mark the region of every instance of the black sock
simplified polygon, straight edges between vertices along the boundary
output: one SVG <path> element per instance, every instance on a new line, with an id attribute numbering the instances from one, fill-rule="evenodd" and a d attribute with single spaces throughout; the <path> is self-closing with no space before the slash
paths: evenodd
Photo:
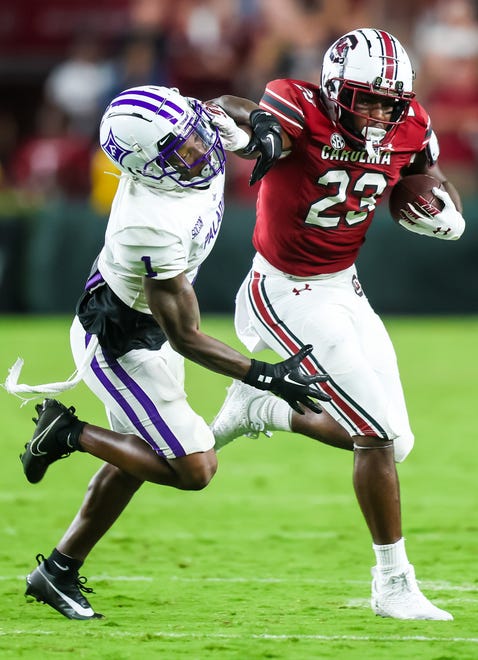
<path id="1" fill-rule="evenodd" d="M 60 579 L 67 581 L 76 576 L 80 567 L 83 563 L 83 561 L 72 558 L 60 552 L 55 548 L 50 555 L 45 561 L 48 570 L 51 574 Z"/>
<path id="2" fill-rule="evenodd" d="M 66 442 L 67 446 L 73 451 L 77 451 L 84 452 L 85 450 L 80 446 L 79 442 L 79 438 L 84 426 L 85 426 L 86 422 L 81 421 L 75 418 L 66 428 L 58 430 L 59 437 Z"/>

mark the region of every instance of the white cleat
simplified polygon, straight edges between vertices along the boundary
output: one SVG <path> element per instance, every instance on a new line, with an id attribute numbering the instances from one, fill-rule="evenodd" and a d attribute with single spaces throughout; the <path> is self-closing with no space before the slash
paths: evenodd
<path id="1" fill-rule="evenodd" d="M 371 602 L 372 610 L 379 616 L 399 619 L 420 620 L 453 620 L 453 616 L 448 612 L 437 607 L 430 602 L 420 590 L 416 580 L 413 566 L 410 564 L 405 571 L 397 575 L 393 575 L 383 580 L 377 571 L 376 567 L 372 568 L 372 595 Z"/>
<path id="2" fill-rule="evenodd" d="M 269 438 L 272 434 L 266 427 L 266 423 L 257 415 L 257 411 L 264 399 L 274 395 L 245 384 L 235 379 L 229 389 L 226 398 L 219 412 L 213 421 L 210 427 L 215 437 L 216 443 L 216 451 L 236 438 L 245 435 L 251 438 L 257 438 L 261 432 Z"/>

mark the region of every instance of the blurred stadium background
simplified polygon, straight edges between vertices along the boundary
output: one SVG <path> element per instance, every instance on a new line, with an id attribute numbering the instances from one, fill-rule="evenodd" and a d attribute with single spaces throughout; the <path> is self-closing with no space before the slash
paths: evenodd
<path id="1" fill-rule="evenodd" d="M 417 73 L 416 92 L 430 114 L 442 146 L 441 166 L 463 195 L 468 228 L 460 242 L 449 244 L 412 235 L 392 224 L 385 207 L 379 211 L 359 261 L 359 273 L 376 311 L 393 314 L 470 314 L 478 312 L 478 24 L 476 0 L 225 0 L 18 0 L 0 5 L 0 314 L 72 312 L 91 263 L 100 248 L 116 179 L 103 173 L 113 169 L 103 158 L 97 144 L 98 121 L 109 98 L 124 87 L 150 83 L 177 86 L 183 94 L 207 99 L 226 92 L 259 100 L 265 82 L 278 76 L 318 80 L 323 52 L 331 41 L 348 30 L 362 26 L 380 27 L 394 33 L 408 50 Z M 256 190 L 247 185 L 251 164 L 230 156 L 225 221 L 215 252 L 199 276 L 198 293 L 204 312 L 227 313 L 233 310 L 234 294 L 249 266 Z"/>

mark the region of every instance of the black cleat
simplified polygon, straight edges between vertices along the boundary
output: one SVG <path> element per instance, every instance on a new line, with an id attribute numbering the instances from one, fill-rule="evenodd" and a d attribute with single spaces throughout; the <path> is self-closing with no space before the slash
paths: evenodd
<path id="1" fill-rule="evenodd" d="M 47 570 L 44 555 L 39 554 L 35 557 L 39 565 L 26 578 L 26 586 L 25 597 L 34 597 L 36 601 L 45 603 L 69 619 L 83 620 L 104 618 L 102 614 L 95 613 L 87 599 L 81 593 L 94 593 L 93 589 L 85 586 L 86 578 L 77 574 L 71 579 L 62 581 Z"/>
<path id="2" fill-rule="evenodd" d="M 38 419 L 32 418 L 36 425 L 32 439 L 25 445 L 25 452 L 20 457 L 27 480 L 31 483 L 37 483 L 42 479 L 49 465 L 59 459 L 67 457 L 74 451 L 78 449 L 78 438 L 84 423 L 79 421 L 75 414 L 75 407 L 67 408 L 61 403 L 53 399 L 45 399 L 42 404 L 36 404 Z"/>

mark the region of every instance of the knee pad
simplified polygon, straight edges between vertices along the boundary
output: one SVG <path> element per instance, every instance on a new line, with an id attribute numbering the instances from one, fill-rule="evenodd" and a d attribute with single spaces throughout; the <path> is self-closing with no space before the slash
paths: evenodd
<path id="1" fill-rule="evenodd" d="M 394 459 L 396 463 L 400 463 L 404 461 L 413 448 L 414 442 L 414 435 L 410 432 L 396 437 L 393 442 L 394 444 Z"/>

